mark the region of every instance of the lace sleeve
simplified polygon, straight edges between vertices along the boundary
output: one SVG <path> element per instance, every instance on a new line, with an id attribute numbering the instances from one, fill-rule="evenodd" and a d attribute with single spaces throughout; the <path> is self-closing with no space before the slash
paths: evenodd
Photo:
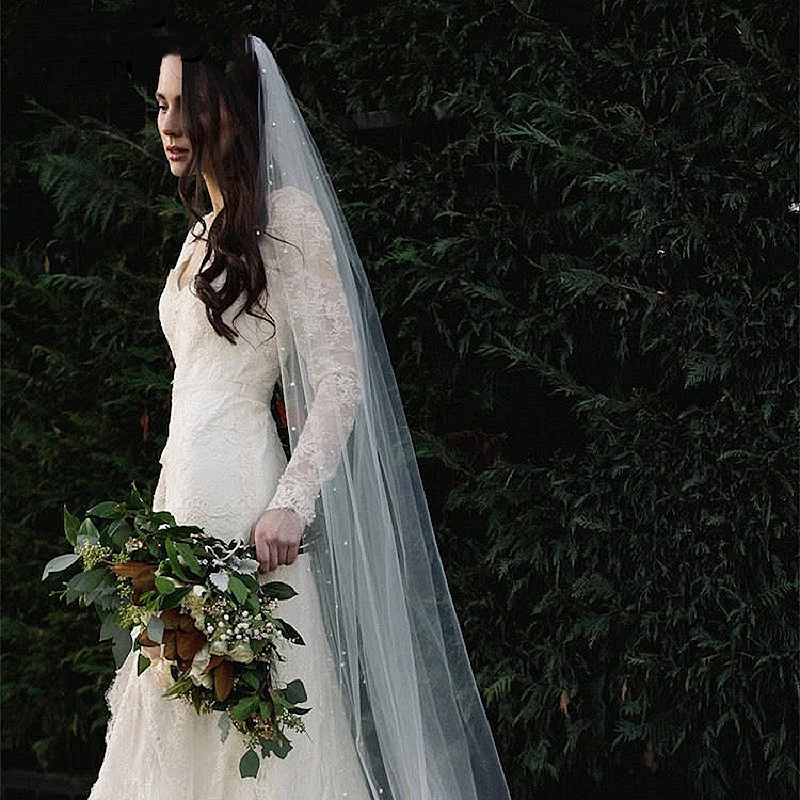
<path id="1" fill-rule="evenodd" d="M 296 350 L 299 375 L 281 360 L 292 454 L 268 508 L 290 508 L 296 511 L 307 525 L 314 520 L 316 500 L 324 482 L 335 474 L 352 427 L 360 391 L 351 320 L 339 276 L 330 232 L 317 205 L 310 196 L 294 188 L 285 188 L 276 192 L 272 204 L 269 232 L 286 242 L 271 242 L 277 273 L 269 290 L 279 310 L 276 316 L 277 333 L 284 350 Z M 304 422 L 298 408 L 308 409 Z"/>

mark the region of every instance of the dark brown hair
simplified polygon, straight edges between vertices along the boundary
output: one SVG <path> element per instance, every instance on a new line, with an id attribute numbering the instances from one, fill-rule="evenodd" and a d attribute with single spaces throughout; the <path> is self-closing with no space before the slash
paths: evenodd
<path id="1" fill-rule="evenodd" d="M 211 172 L 222 194 L 223 206 L 208 229 L 208 243 L 202 264 L 194 279 L 195 292 L 205 305 L 208 319 L 215 332 L 235 345 L 238 332 L 223 320 L 223 313 L 237 302 L 241 304 L 232 322 L 243 313 L 263 318 L 274 324 L 266 309 L 267 295 L 266 274 L 258 244 L 258 231 L 264 231 L 267 222 L 263 194 L 258 179 L 259 138 L 258 119 L 258 73 L 254 58 L 244 53 L 244 36 L 238 34 L 232 38 L 231 57 L 225 65 L 212 56 L 211 48 L 202 42 L 193 44 L 182 41 L 171 44 L 163 55 L 179 55 L 182 61 L 181 105 L 192 154 L 187 168 L 177 181 L 180 198 L 195 219 L 202 222 L 201 236 L 207 232 L 203 217 L 205 198 L 203 168 Z M 231 133 L 227 152 L 222 153 L 222 107 L 228 114 Z M 217 289 L 212 283 L 221 276 L 222 280 Z"/>

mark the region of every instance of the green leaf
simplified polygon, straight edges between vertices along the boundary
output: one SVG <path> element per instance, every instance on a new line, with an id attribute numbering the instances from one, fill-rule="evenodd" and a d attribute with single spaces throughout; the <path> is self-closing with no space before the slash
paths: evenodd
<path id="1" fill-rule="evenodd" d="M 234 575 L 230 575 L 228 583 L 228 591 L 232 593 L 240 604 L 245 601 L 249 593 L 246 587 L 239 578 Z"/>
<path id="2" fill-rule="evenodd" d="M 275 618 L 274 621 L 275 625 L 280 629 L 287 640 L 295 644 L 301 645 L 305 644 L 304 640 L 296 629 L 283 619 Z"/>
<path id="3" fill-rule="evenodd" d="M 168 556 L 173 573 L 182 580 L 186 581 L 189 579 L 184 572 L 178 558 L 178 553 L 176 549 L 175 544 L 170 537 L 166 537 L 164 541 L 164 545 Z"/>
<path id="4" fill-rule="evenodd" d="M 100 517 L 106 519 L 113 519 L 120 516 L 120 511 L 124 512 L 124 508 L 121 509 L 120 504 L 113 501 L 103 501 L 90 508 L 86 513 L 89 515 Z"/>
<path id="5" fill-rule="evenodd" d="M 99 641 L 104 641 L 112 638 L 121 628 L 119 624 L 117 614 L 113 612 L 103 618 L 100 629 L 99 637 Z"/>
<path id="6" fill-rule="evenodd" d="M 69 513 L 65 505 L 63 511 L 63 522 L 64 532 L 67 539 L 74 547 L 77 542 L 77 537 L 80 524 L 79 518 Z"/>
<path id="7" fill-rule="evenodd" d="M 255 696 L 249 696 L 241 699 L 229 712 L 230 716 L 235 719 L 244 720 L 256 713 L 258 709 L 259 702 L 259 698 Z"/>
<path id="8" fill-rule="evenodd" d="M 191 591 L 191 586 L 182 587 L 167 595 L 161 595 L 159 606 L 161 610 L 164 610 L 177 607 L 180 603 L 183 597 Z"/>
<path id="9" fill-rule="evenodd" d="M 282 759 L 286 757 L 292 748 L 291 742 L 284 736 L 280 736 L 280 737 L 272 741 L 272 751 L 277 757 Z"/>
<path id="10" fill-rule="evenodd" d="M 120 669 L 124 663 L 126 658 L 130 652 L 132 647 L 132 640 L 128 630 L 121 628 L 114 636 L 112 642 L 112 650 L 115 662 L 116 668 Z"/>
<path id="11" fill-rule="evenodd" d="M 245 683 L 251 688 L 255 690 L 259 688 L 261 682 L 258 676 L 252 672 L 248 671 L 243 671 L 240 676 L 241 680 Z"/>
<path id="12" fill-rule="evenodd" d="M 108 535 L 115 546 L 120 549 L 124 546 L 126 542 L 130 537 L 132 532 L 130 527 L 124 519 L 115 519 L 109 526 L 107 530 Z"/>
<path id="13" fill-rule="evenodd" d="M 165 576 L 159 576 L 161 575 L 155 577 L 155 586 L 159 593 L 164 595 L 172 593 L 176 588 L 176 582 L 172 578 Z"/>
<path id="14" fill-rule="evenodd" d="M 273 712 L 273 705 L 271 701 L 267 699 L 268 700 L 261 700 L 259 703 L 259 715 L 265 719 L 269 719 Z"/>
<path id="15" fill-rule="evenodd" d="M 84 541 L 90 541 L 91 543 L 98 544 L 100 540 L 100 536 L 98 530 L 90 518 L 84 519 L 79 528 L 77 535 L 77 545 Z"/>
<path id="16" fill-rule="evenodd" d="M 183 542 L 177 542 L 175 546 L 179 554 L 184 560 L 189 568 L 197 575 L 202 575 L 203 572 L 198 562 L 190 545 Z"/>
<path id="17" fill-rule="evenodd" d="M 267 596 L 280 600 L 285 600 L 297 595 L 297 592 L 289 585 L 281 581 L 272 581 L 264 584 L 261 588 L 262 592 Z"/>
<path id="18" fill-rule="evenodd" d="M 280 690 L 280 692 L 285 699 L 292 705 L 293 705 L 307 701 L 307 696 L 305 688 L 301 680 L 297 679 L 288 684 L 284 689 Z"/>
<path id="19" fill-rule="evenodd" d="M 53 558 L 45 565 L 41 579 L 43 580 L 47 578 L 50 573 L 62 571 L 77 561 L 81 556 L 75 552 L 70 554 L 66 554 Z"/>
<path id="20" fill-rule="evenodd" d="M 137 489 L 134 482 L 132 483 L 127 505 L 132 510 L 138 511 L 144 509 L 145 505 L 141 495 Z"/>
<path id="21" fill-rule="evenodd" d="M 156 616 L 152 616 L 148 621 L 147 626 L 147 636 L 153 641 L 160 643 L 162 642 L 164 629 L 164 624 L 160 617 Z"/>
<path id="22" fill-rule="evenodd" d="M 239 764 L 240 776 L 243 778 L 251 777 L 255 778 L 257 776 L 260 764 L 260 760 L 257 753 L 252 749 L 248 749 L 241 758 Z"/>
<path id="23" fill-rule="evenodd" d="M 67 584 L 67 590 L 77 596 L 92 591 L 98 587 L 106 574 L 107 570 L 103 568 L 98 568 L 89 571 L 81 572 L 74 576 Z"/>
<path id="24" fill-rule="evenodd" d="M 140 675 L 150 666 L 151 662 L 149 658 L 140 653 L 138 657 L 137 666 L 137 674 Z"/>

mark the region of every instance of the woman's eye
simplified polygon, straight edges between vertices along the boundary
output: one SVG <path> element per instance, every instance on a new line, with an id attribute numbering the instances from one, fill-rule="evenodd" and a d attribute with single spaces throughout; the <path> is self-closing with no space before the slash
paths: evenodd
<path id="1" fill-rule="evenodd" d="M 157 104 L 157 109 L 160 111 L 166 111 L 167 107 L 166 105 Z"/>

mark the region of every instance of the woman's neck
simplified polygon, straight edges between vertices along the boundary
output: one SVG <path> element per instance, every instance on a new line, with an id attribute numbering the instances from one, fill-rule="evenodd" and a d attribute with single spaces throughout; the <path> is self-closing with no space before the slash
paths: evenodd
<path id="1" fill-rule="evenodd" d="M 213 214 L 215 218 L 222 208 L 224 203 L 222 193 L 213 177 L 204 173 L 203 176 L 208 193 L 212 203 Z"/>

